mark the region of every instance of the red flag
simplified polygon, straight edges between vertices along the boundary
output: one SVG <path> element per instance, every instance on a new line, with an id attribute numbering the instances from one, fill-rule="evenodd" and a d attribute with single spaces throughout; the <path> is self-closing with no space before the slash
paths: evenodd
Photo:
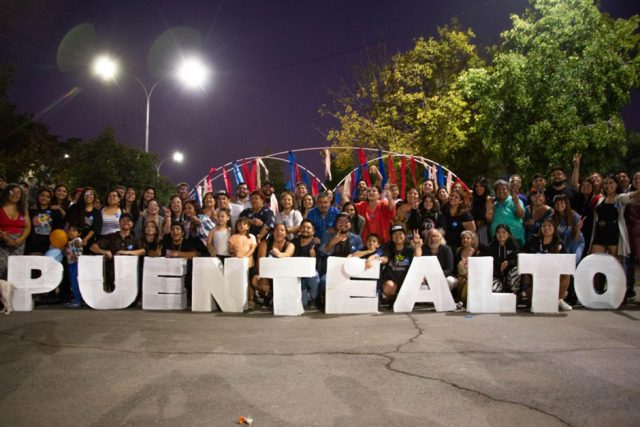
<path id="1" fill-rule="evenodd" d="M 363 178 L 367 184 L 368 187 L 372 186 L 371 185 L 371 180 L 368 172 L 366 155 L 365 154 L 363 149 L 359 147 L 358 152 L 358 154 L 360 162 L 360 165 L 362 169 L 362 174 Z"/>
<path id="2" fill-rule="evenodd" d="M 315 178 L 312 182 L 311 187 L 312 196 L 315 198 L 316 198 L 319 192 L 318 183 L 318 182 Z"/>
<path id="3" fill-rule="evenodd" d="M 458 177 L 456 177 L 455 183 L 460 183 L 462 187 L 463 187 L 466 192 L 471 193 L 471 191 L 465 183 Z"/>
<path id="4" fill-rule="evenodd" d="M 411 156 L 410 160 L 411 172 L 414 188 L 418 188 L 416 172 L 416 165 L 415 160 L 413 156 Z"/>
<path id="5" fill-rule="evenodd" d="M 406 158 L 402 156 L 401 161 L 401 199 L 405 201 L 406 191 Z"/>
<path id="6" fill-rule="evenodd" d="M 391 155 L 388 155 L 387 161 L 388 161 L 389 176 L 392 183 L 397 185 L 397 178 L 394 167 L 393 161 Z"/>
<path id="7" fill-rule="evenodd" d="M 259 187 L 257 178 L 259 173 L 259 166 L 258 159 L 254 159 L 256 160 L 252 163 L 250 176 L 249 181 L 250 179 L 251 184 L 253 184 L 254 188 L 258 188 Z"/>
<path id="8" fill-rule="evenodd" d="M 209 172 L 207 178 L 208 193 L 209 192 L 213 192 L 213 188 L 212 177 L 216 172 L 218 170 L 214 167 L 212 167 Z"/>
<path id="9" fill-rule="evenodd" d="M 226 190 L 229 195 L 231 195 L 231 187 L 229 179 L 226 168 L 223 167 L 223 178 Z"/>
<path id="10" fill-rule="evenodd" d="M 252 182 L 250 173 L 249 168 L 247 164 L 246 159 L 242 159 L 242 173 L 245 178 L 248 187 L 250 192 L 254 191 L 255 189 L 255 182 Z"/>
<path id="11" fill-rule="evenodd" d="M 350 192 L 351 195 L 354 195 L 354 191 L 355 187 L 357 184 L 356 179 L 356 175 L 355 171 L 352 171 L 351 173 Z M 355 196 L 357 196 L 356 194 Z"/>

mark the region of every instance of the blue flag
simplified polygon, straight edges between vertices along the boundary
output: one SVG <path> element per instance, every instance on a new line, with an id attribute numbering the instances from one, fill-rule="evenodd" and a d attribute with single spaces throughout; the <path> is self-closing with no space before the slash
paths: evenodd
<path id="1" fill-rule="evenodd" d="M 382 177 L 382 182 L 381 184 L 383 189 L 384 189 L 387 182 L 387 177 L 382 152 L 379 148 L 378 153 L 378 168 L 380 173 Z"/>
<path id="2" fill-rule="evenodd" d="M 237 163 L 238 162 L 233 162 L 233 171 L 234 177 L 236 184 L 237 185 L 245 183 L 244 177 L 243 176 Z"/>

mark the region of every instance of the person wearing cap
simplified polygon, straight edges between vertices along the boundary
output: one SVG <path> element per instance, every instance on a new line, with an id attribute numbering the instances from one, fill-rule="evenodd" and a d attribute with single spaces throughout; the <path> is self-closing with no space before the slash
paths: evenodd
<path id="1" fill-rule="evenodd" d="M 230 213 L 231 225 L 231 230 L 235 229 L 235 224 L 240 215 L 244 209 L 241 206 L 231 202 L 230 196 L 227 191 L 223 190 L 218 190 L 215 195 L 216 199 L 216 210 L 218 211 L 221 209 L 228 209 Z"/>
<path id="2" fill-rule="evenodd" d="M 412 233 L 413 237 L 409 243 L 406 239 L 406 235 L 404 227 L 400 223 L 392 226 L 390 230 L 391 236 L 391 241 L 387 245 L 383 246 L 383 254 L 380 258 L 380 262 L 383 267 L 380 283 L 382 298 L 391 299 L 395 296 L 402 285 L 410 267 L 413 257 L 418 257 L 422 256 L 422 240 L 417 229 Z"/>
<path id="3" fill-rule="evenodd" d="M 176 185 L 176 192 L 180 197 L 183 203 L 190 198 L 189 195 L 190 191 L 190 187 L 187 183 L 183 182 L 182 182 Z"/>
<path id="4" fill-rule="evenodd" d="M 129 213 L 122 213 L 119 217 L 119 231 L 103 236 L 95 243 L 90 246 L 90 250 L 93 254 L 102 255 L 108 260 L 105 266 L 105 291 L 112 291 L 114 288 L 114 283 L 115 277 L 114 270 L 113 257 L 117 255 L 142 256 L 146 254 L 142 246 L 140 240 L 133 235 L 132 230 L 134 225 L 132 217 Z"/>
<path id="5" fill-rule="evenodd" d="M 318 271 L 320 276 L 319 291 L 319 296 L 320 306 L 322 306 L 323 297 L 326 285 L 326 264 L 328 256 L 341 257 L 347 257 L 363 248 L 363 241 L 361 237 L 351 231 L 351 221 L 348 214 L 343 212 L 338 214 L 335 223 L 335 229 L 330 229 L 325 231 L 319 244 Z"/>

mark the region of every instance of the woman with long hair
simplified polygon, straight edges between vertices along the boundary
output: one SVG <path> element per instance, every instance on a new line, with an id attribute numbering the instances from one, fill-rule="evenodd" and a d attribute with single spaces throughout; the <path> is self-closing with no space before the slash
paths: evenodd
<path id="1" fill-rule="evenodd" d="M 571 253 L 576 255 L 576 264 L 579 263 L 584 252 L 585 244 L 584 236 L 581 231 L 583 223 L 583 220 L 577 212 L 573 211 L 570 205 L 569 200 L 566 194 L 559 194 L 555 196 L 553 201 L 554 205 L 552 219 L 557 229 L 567 253 Z"/>
<path id="2" fill-rule="evenodd" d="M 553 209 L 545 203 L 546 201 L 544 191 L 544 189 L 539 189 L 535 188 L 531 190 L 529 198 L 531 204 L 525 208 L 524 224 L 525 232 L 525 239 L 528 239 L 534 235 L 538 234 L 542 222 L 553 215 Z"/>
<path id="3" fill-rule="evenodd" d="M 209 216 L 202 213 L 201 212 L 195 200 L 188 200 L 183 203 L 184 223 L 185 237 L 197 239 L 201 242 L 205 248 L 208 240 L 209 232 L 216 226 Z"/>
<path id="4" fill-rule="evenodd" d="M 102 227 L 99 236 L 105 236 L 120 231 L 119 223 L 119 219 L 122 213 L 120 202 L 121 202 L 120 196 L 117 190 L 112 190 L 107 193 L 104 205 L 100 211 Z"/>
<path id="5" fill-rule="evenodd" d="M 7 185 L 0 194 L 0 279 L 6 280 L 8 271 L 8 257 L 14 255 L 23 255 L 25 247 L 26 240 L 31 230 L 31 223 L 27 206 L 27 197 L 20 185 L 13 183 Z"/>
<path id="6" fill-rule="evenodd" d="M 314 198 L 311 194 L 307 193 L 302 197 L 301 202 L 301 206 L 300 211 L 304 219 L 305 218 L 306 219 L 308 214 L 310 210 L 314 208 L 316 203 Z"/>
<path id="7" fill-rule="evenodd" d="M 42 255 L 50 248 L 50 242 L 49 238 L 52 231 L 56 229 L 60 229 L 64 228 L 64 218 L 59 210 L 53 209 L 51 205 L 54 196 L 50 188 L 45 187 L 38 189 L 36 200 L 36 205 L 28 211 L 31 221 L 31 232 L 26 242 L 25 253 L 32 255 Z"/>
<path id="8" fill-rule="evenodd" d="M 604 196 L 597 204 L 595 210 L 594 222 L 591 240 L 591 253 L 608 253 L 617 257 L 624 257 L 630 255 L 629 235 L 627 229 L 625 218 L 625 210 L 628 204 L 632 203 L 637 203 L 640 199 L 640 190 L 636 190 L 628 193 L 621 194 L 621 190 L 616 176 L 610 173 L 604 180 L 603 186 L 604 192 Z"/>
<path id="9" fill-rule="evenodd" d="M 94 188 L 90 187 L 85 187 L 82 192 L 76 204 L 71 205 L 65 218 L 66 224 L 79 226 L 81 230 L 82 245 L 84 248 L 84 253 L 89 254 L 89 248 L 99 235 L 102 228 L 102 218 L 99 210 L 95 208 L 94 202 L 98 199 Z"/>
<path id="10" fill-rule="evenodd" d="M 177 193 L 171 196 L 169 203 L 169 206 L 164 208 L 164 216 L 165 220 L 163 234 L 165 235 L 170 233 L 171 224 L 175 222 L 184 223 L 183 208 L 183 203 L 181 198 Z"/>
<path id="11" fill-rule="evenodd" d="M 509 226 L 505 224 L 497 224 L 495 231 L 495 237 L 486 249 L 484 255 L 493 257 L 493 292 L 511 292 L 518 294 L 520 287 L 520 278 L 517 268 L 517 255 L 519 252 L 519 248 L 513 237 Z"/>
<path id="12" fill-rule="evenodd" d="M 294 204 L 295 198 L 294 194 L 288 191 L 284 191 L 280 197 L 280 209 L 275 218 L 275 224 L 282 223 L 286 225 L 288 232 L 287 239 L 292 240 L 297 235 L 300 225 L 303 219 L 302 215 L 299 211 L 295 209 Z"/>
<path id="13" fill-rule="evenodd" d="M 208 216 L 215 224 L 216 216 L 216 200 L 214 195 L 212 192 L 208 192 L 203 196 L 202 203 L 202 208 L 201 213 Z"/>
<path id="14" fill-rule="evenodd" d="M 441 212 L 439 203 L 434 193 L 427 193 L 422 197 L 422 201 L 419 208 L 420 224 L 418 225 L 421 235 L 426 240 L 426 233 L 432 228 L 436 228 L 442 233 L 444 233 L 445 224 L 444 217 Z"/>
<path id="15" fill-rule="evenodd" d="M 566 253 L 566 249 L 563 245 L 562 241 L 555 224 L 551 218 L 545 218 L 541 224 L 539 234 L 530 238 L 523 250 L 523 252 L 534 254 L 553 254 Z M 570 275 L 560 275 L 559 308 L 562 311 L 568 311 L 573 310 L 571 306 L 563 300 L 566 297 L 570 282 Z M 528 298 L 529 304 L 532 302 L 532 282 L 529 275 L 525 275 L 526 283 L 524 290 Z"/>
<path id="16" fill-rule="evenodd" d="M 478 177 L 473 185 L 473 191 L 470 212 L 476 225 L 476 232 L 480 243 L 484 245 L 488 245 L 490 241 L 489 232 L 489 225 L 486 220 L 487 206 L 492 204 L 493 200 L 490 194 L 489 185 L 487 179 L 483 177 Z"/>
<path id="17" fill-rule="evenodd" d="M 463 230 L 475 231 L 475 224 L 466 204 L 463 194 L 456 190 L 452 190 L 450 195 L 448 204 L 443 211 L 443 215 L 445 223 L 445 236 L 450 247 L 455 251 L 460 245 L 460 235 Z"/>
<path id="18" fill-rule="evenodd" d="M 160 229 L 157 223 L 153 221 L 149 221 L 144 224 L 144 228 L 141 240 L 142 248 L 144 248 L 147 257 L 157 257 L 161 256 L 161 246 Z"/>
<path id="19" fill-rule="evenodd" d="M 121 208 L 123 213 L 129 213 L 135 225 L 139 217 L 139 207 L 137 202 L 136 191 L 133 187 L 128 187 L 125 192 L 124 197 L 121 202 Z"/>
<path id="20" fill-rule="evenodd" d="M 256 274 L 252 277 L 250 285 L 252 289 L 261 294 L 264 298 L 264 305 L 269 306 L 271 301 L 272 289 L 272 280 L 259 277 L 259 267 L 260 259 L 267 257 L 284 258 L 293 256 L 295 246 L 287 238 L 288 229 L 284 223 L 276 223 L 271 234 L 268 238 L 261 241 L 258 250 L 258 262 L 256 265 Z"/>
<path id="21" fill-rule="evenodd" d="M 362 236 L 362 232 L 364 227 L 365 221 L 364 217 L 357 213 L 355 204 L 349 201 L 343 204 L 341 212 L 348 213 L 350 221 L 352 225 L 350 231 L 361 236 Z"/>
<path id="22" fill-rule="evenodd" d="M 54 196 L 51 204 L 51 208 L 60 212 L 63 219 L 71 203 L 71 200 L 69 196 L 69 192 L 67 186 L 63 184 L 58 184 L 54 190 Z"/>
<path id="23" fill-rule="evenodd" d="M 156 199 L 156 191 L 154 187 L 147 186 L 144 190 L 141 195 L 140 199 L 138 203 L 139 204 L 138 209 L 143 216 L 148 206 L 149 201 Z"/>

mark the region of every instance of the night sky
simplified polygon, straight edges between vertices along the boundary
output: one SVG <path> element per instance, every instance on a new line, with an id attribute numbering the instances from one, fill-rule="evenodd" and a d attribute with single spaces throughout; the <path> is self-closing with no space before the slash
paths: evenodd
<path id="1" fill-rule="evenodd" d="M 476 45 L 499 44 L 499 33 L 510 27 L 509 14 L 521 14 L 528 2 L 524 0 L 461 0 L 439 1 L 376 0 L 272 1 L 245 0 L 169 1 L 3 0 L 0 5 L 0 63 L 10 63 L 16 71 L 10 97 L 21 111 L 33 113 L 61 138 L 94 138 L 106 125 L 114 128 L 119 141 L 144 150 L 145 99 L 143 90 L 133 78 L 122 75 L 115 85 L 107 85 L 90 76 L 87 66 L 92 61 L 91 52 L 109 52 L 118 57 L 126 70 L 136 75 L 149 87 L 159 79 L 161 70 L 148 67 L 148 55 L 157 38 L 170 29 L 189 26 L 201 39 L 201 53 L 212 69 L 212 77 L 204 91 L 190 92 L 169 78 L 158 86 L 151 99 L 150 151 L 157 152 L 161 161 L 179 148 L 187 158 L 181 166 L 166 161 L 161 169 L 171 180 L 195 183 L 213 167 L 236 159 L 291 149 L 326 146 L 325 133 L 337 123 L 318 114 L 321 104 L 331 104 L 330 90 L 351 82 L 354 66 L 363 63 L 364 46 L 383 42 L 388 54 L 412 48 L 414 38 L 437 35 L 437 27 L 449 23 L 452 17 L 458 17 L 464 28 L 471 27 L 477 35 Z M 601 9 L 616 17 L 627 17 L 640 12 L 640 1 L 604 0 Z M 631 106 L 623 112 L 629 127 L 639 132 L 640 98 L 636 93 Z M 64 37 L 80 24 L 92 24 L 96 40 Z M 320 156 L 312 152 L 298 155 L 300 162 L 315 172 L 321 171 Z M 194 43 L 181 42 L 182 54 L 190 52 Z M 79 47 L 72 57 L 68 55 L 74 46 Z"/>

